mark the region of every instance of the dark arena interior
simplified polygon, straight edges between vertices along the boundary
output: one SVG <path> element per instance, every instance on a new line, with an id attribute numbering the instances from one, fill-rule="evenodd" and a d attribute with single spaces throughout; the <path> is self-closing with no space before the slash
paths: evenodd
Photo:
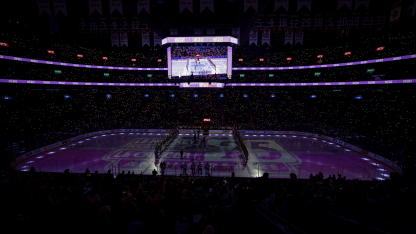
<path id="1" fill-rule="evenodd" d="M 0 187 L 1 233 L 29 233 L 56 234 L 83 233 L 140 234 L 144 233 L 207 234 L 285 233 L 290 234 L 319 233 L 416 233 L 416 139 L 415 135 L 416 83 L 416 0 L 71 0 L 31 0 L 27 1 L 2 1 L 0 9 L 0 160 L 1 180 Z"/>

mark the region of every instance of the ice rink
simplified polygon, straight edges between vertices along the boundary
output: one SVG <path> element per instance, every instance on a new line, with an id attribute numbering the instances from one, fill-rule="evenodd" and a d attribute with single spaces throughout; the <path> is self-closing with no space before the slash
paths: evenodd
<path id="1" fill-rule="evenodd" d="M 155 159 L 154 150 L 156 142 L 164 137 L 166 133 L 114 133 L 84 139 L 34 156 L 16 165 L 14 169 L 26 171 L 32 166 L 37 170 L 48 172 L 62 172 L 68 168 L 72 172 L 84 172 L 88 167 L 91 172 L 96 170 L 100 173 L 104 173 L 111 169 L 114 173 L 121 171 L 148 174 L 154 169 L 159 170 L 159 165 L 163 160 L 167 165 L 165 175 L 178 175 L 182 172 L 180 167 L 185 161 L 188 166 L 187 175 L 191 174 L 190 166 L 192 158 L 197 166 L 200 161 L 203 166 L 208 162 L 211 166 L 209 172 L 214 176 L 230 176 L 233 169 L 237 177 L 253 177 L 262 176 L 264 172 L 269 172 L 269 177 L 280 178 L 289 178 L 290 173 L 294 173 L 301 178 L 308 178 L 310 173 L 315 174 L 322 172 L 324 176 L 341 174 L 348 179 L 358 178 L 368 180 L 372 178 L 383 179 L 388 178 L 391 168 L 372 159 L 347 149 L 343 150 L 339 145 L 321 139 L 296 136 L 276 135 L 242 135 L 250 155 L 248 163 L 244 164 L 242 154 L 232 135 L 226 134 L 211 134 L 208 140 L 203 141 L 203 134 L 194 141 L 193 134 L 179 134 L 159 157 Z M 180 149 L 184 150 L 184 159 L 180 158 Z M 203 168 L 201 177 L 205 175 L 205 169 Z"/>

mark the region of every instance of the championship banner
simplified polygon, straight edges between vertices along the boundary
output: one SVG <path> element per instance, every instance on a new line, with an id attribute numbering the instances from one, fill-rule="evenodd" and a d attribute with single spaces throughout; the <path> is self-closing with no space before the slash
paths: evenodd
<path id="1" fill-rule="evenodd" d="M 257 44 L 257 39 L 258 31 L 253 29 L 250 32 L 249 42 L 249 46 L 254 43 L 256 46 Z"/>
<path id="2" fill-rule="evenodd" d="M 356 10 L 362 5 L 368 9 L 369 9 L 369 4 L 370 0 L 356 0 L 355 3 L 355 10 Z"/>
<path id="3" fill-rule="evenodd" d="M 158 34 L 154 32 L 153 34 L 154 36 L 154 45 L 156 48 L 156 45 L 162 46 L 161 39 L 161 38 Z"/>
<path id="4" fill-rule="evenodd" d="M 42 15 L 43 12 L 45 12 L 49 15 L 51 15 L 51 12 L 49 0 L 38 0 L 37 3 L 38 1 L 38 6 L 39 16 Z"/>
<path id="5" fill-rule="evenodd" d="M 170 29 L 170 35 L 178 35 L 178 29 Z"/>
<path id="6" fill-rule="evenodd" d="M 150 48 L 150 37 L 149 35 L 150 29 L 145 28 L 147 29 L 142 29 L 142 47 L 145 47 L 143 46 L 148 45 Z"/>
<path id="7" fill-rule="evenodd" d="M 297 11 L 304 6 L 309 9 L 310 12 L 311 10 L 311 4 L 312 0 L 297 0 Z"/>
<path id="8" fill-rule="evenodd" d="M 111 36 L 111 45 L 112 47 L 115 46 L 119 47 L 119 36 L 117 32 L 113 32 Z"/>
<path id="9" fill-rule="evenodd" d="M 294 43 L 295 45 L 299 43 L 301 45 L 303 45 L 303 38 L 304 32 L 299 29 L 300 30 L 295 31 L 295 41 Z"/>
<path id="10" fill-rule="evenodd" d="M 276 11 L 281 7 L 283 7 L 287 12 L 289 8 L 289 0 L 275 0 L 275 6 L 274 11 Z"/>
<path id="11" fill-rule="evenodd" d="M 352 1 L 354 0 L 338 0 L 338 4 L 337 9 L 338 11 L 342 6 L 346 5 L 351 11 L 352 7 Z"/>
<path id="12" fill-rule="evenodd" d="M 289 43 L 291 45 L 293 45 L 293 31 L 291 29 L 287 29 L 285 32 L 285 41 L 284 45 L 288 44 Z"/>
<path id="13" fill-rule="evenodd" d="M 262 34 L 262 45 L 266 44 L 270 45 L 270 38 L 271 34 L 270 30 L 267 30 L 269 29 L 265 27 Z"/>
<path id="14" fill-rule="evenodd" d="M 201 29 L 194 29 L 194 34 L 197 35 L 202 35 L 203 34 L 203 30 Z"/>
<path id="15" fill-rule="evenodd" d="M 102 15 L 102 9 L 101 0 L 89 0 L 89 15 L 92 15 L 95 10 Z"/>
<path id="16" fill-rule="evenodd" d="M 257 13 L 258 7 L 258 0 L 244 0 L 244 12 L 246 12 L 249 7 L 252 7 Z"/>
<path id="17" fill-rule="evenodd" d="M 390 20 L 390 25 L 392 25 L 398 23 L 400 19 L 401 7 L 401 5 L 402 1 L 400 1 L 395 3 L 391 5 Z"/>
<path id="18" fill-rule="evenodd" d="M 200 0 L 200 13 L 207 8 L 213 13 L 214 13 L 214 0 Z"/>
<path id="19" fill-rule="evenodd" d="M 193 12 L 193 0 L 179 0 L 179 11 L 180 9 L 179 13 L 181 13 L 184 11 L 182 10 L 188 9 L 192 14 Z"/>
<path id="20" fill-rule="evenodd" d="M 123 15 L 122 0 L 109 0 L 110 14 L 110 15 L 116 10 Z"/>
<path id="21" fill-rule="evenodd" d="M 128 46 L 128 36 L 127 32 L 123 31 L 120 33 L 120 46 L 121 48 L 124 44 L 127 48 Z"/>
<path id="22" fill-rule="evenodd" d="M 142 11 L 143 10 L 147 11 L 149 15 L 150 13 L 150 5 L 149 0 L 138 0 L 137 7 L 137 15 L 139 15 Z"/>
<path id="23" fill-rule="evenodd" d="M 61 12 L 66 16 L 67 16 L 67 13 L 65 0 L 53 0 L 54 10 L 54 11 L 56 17 L 58 13 Z"/>
<path id="24" fill-rule="evenodd" d="M 214 35 L 215 33 L 215 29 L 211 28 L 213 29 L 207 29 L 207 34 L 210 35 Z"/>
<path id="25" fill-rule="evenodd" d="M 240 44 L 240 28 L 232 28 L 232 35 L 233 37 L 238 39 L 238 44 Z"/>

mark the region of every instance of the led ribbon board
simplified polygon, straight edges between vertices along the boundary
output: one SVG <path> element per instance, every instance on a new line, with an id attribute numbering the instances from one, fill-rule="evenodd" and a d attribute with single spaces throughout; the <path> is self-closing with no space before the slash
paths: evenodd
<path id="1" fill-rule="evenodd" d="M 244 86 L 248 87 L 257 86 L 327 86 L 348 85 L 365 85 L 386 84 L 399 84 L 416 83 L 416 79 L 407 79 L 403 80 L 394 80 L 372 81 L 366 81 L 344 82 L 329 82 L 307 83 L 232 83 L 226 85 L 228 86 Z"/>
<path id="2" fill-rule="evenodd" d="M 319 68 L 336 67 L 349 66 L 376 63 L 394 61 L 409 59 L 416 58 L 416 54 L 412 54 L 414 55 L 409 55 L 394 57 L 379 59 L 370 60 L 353 62 L 343 63 L 333 64 L 313 65 L 305 66 L 301 66 L 279 67 L 237 67 L 231 68 L 234 70 L 260 70 L 258 71 L 265 70 L 289 70 L 306 69 Z"/>
<path id="3" fill-rule="evenodd" d="M 162 39 L 162 45 L 168 44 L 171 43 L 225 43 L 229 43 L 238 44 L 238 39 L 230 36 L 226 36 L 224 37 L 169 37 Z"/>
<path id="4" fill-rule="evenodd" d="M 377 63 L 385 62 L 402 60 L 416 58 L 416 54 L 412 54 L 414 55 L 409 55 L 378 59 L 345 63 L 333 64 L 314 65 L 304 66 L 280 67 L 233 67 L 232 70 L 284 70 L 310 69 L 315 68 L 337 67 L 346 66 L 360 65 L 364 64 Z M 148 68 L 126 67 L 100 66 L 96 65 L 75 64 L 49 61 L 17 57 L 0 55 L 0 59 L 14 60 L 16 61 L 38 63 L 43 64 L 64 66 L 77 67 L 90 68 L 103 69 L 126 70 L 168 70 L 168 68 Z"/>
<path id="5" fill-rule="evenodd" d="M 271 87 L 280 86 L 327 86 L 350 85 L 366 85 L 389 84 L 403 84 L 416 83 L 416 79 L 404 79 L 400 80 L 394 80 L 372 81 L 366 81 L 344 82 L 330 82 L 308 83 L 230 83 L 226 86 L 237 86 L 250 87 L 257 86 L 261 87 L 266 86 L 273 86 Z M 138 86 L 136 87 L 145 86 L 179 86 L 172 83 L 111 83 L 89 82 L 78 82 L 56 81 L 27 80 L 0 79 L 0 83 L 30 84 L 43 84 L 66 85 L 76 85 L 99 86 Z M 181 83 L 180 85 L 181 88 L 224 88 L 225 85 L 222 83 L 213 83 L 209 84 L 208 82 L 191 82 L 190 84 L 186 83 Z"/>

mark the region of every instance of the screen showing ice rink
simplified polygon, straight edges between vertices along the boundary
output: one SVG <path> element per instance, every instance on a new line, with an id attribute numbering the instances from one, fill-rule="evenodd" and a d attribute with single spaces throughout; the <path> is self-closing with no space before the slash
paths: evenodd
<path id="1" fill-rule="evenodd" d="M 172 60 L 171 64 L 172 70 L 172 77 L 184 77 L 194 75 L 194 76 L 207 75 L 223 75 L 227 74 L 227 66 L 228 62 L 227 57 L 227 47 L 223 46 L 198 46 L 192 47 L 179 47 L 173 48 L 172 53 Z"/>

